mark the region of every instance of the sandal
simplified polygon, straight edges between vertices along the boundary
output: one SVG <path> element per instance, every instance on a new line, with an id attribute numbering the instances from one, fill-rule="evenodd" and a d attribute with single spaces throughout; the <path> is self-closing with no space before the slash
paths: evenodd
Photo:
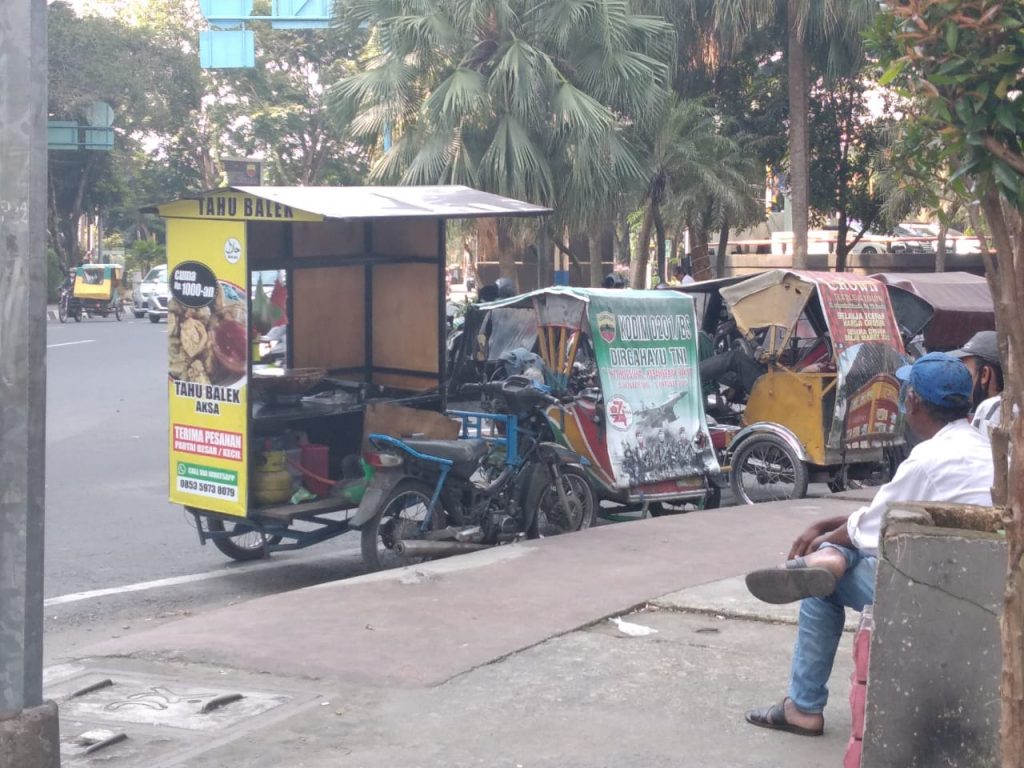
<path id="1" fill-rule="evenodd" d="M 831 572 L 824 568 L 798 565 L 792 568 L 788 563 L 786 568 L 762 569 L 746 574 L 746 585 L 751 594 L 763 602 L 774 604 L 790 603 L 810 597 L 824 597 L 833 593 L 836 588 L 837 580 Z"/>
<path id="2" fill-rule="evenodd" d="M 749 723 L 759 727 L 786 732 L 808 737 L 822 736 L 824 732 L 824 727 L 813 729 L 803 727 L 792 724 L 786 720 L 784 707 L 785 699 L 781 702 L 767 707 L 751 709 L 745 715 L 745 720 Z"/>

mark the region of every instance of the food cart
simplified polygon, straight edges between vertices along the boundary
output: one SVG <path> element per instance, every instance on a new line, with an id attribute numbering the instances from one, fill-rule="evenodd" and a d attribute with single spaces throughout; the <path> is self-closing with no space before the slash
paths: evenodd
<path id="1" fill-rule="evenodd" d="M 345 532 L 371 470 L 360 459 L 367 410 L 380 416 L 373 429 L 401 434 L 444 434 L 447 418 L 374 407 L 381 402 L 437 410 L 445 408 L 445 286 L 446 220 L 458 218 L 539 216 L 549 209 L 459 186 L 413 187 L 231 187 L 145 209 L 166 219 L 169 293 L 168 333 L 169 465 L 170 501 L 185 506 L 195 517 L 201 542 L 209 541 L 235 559 L 255 559 L 275 550 L 305 547 Z M 274 364 L 265 363 L 261 356 L 271 336 L 278 341 Z M 271 286 L 263 281 L 267 274 L 276 276 Z"/>

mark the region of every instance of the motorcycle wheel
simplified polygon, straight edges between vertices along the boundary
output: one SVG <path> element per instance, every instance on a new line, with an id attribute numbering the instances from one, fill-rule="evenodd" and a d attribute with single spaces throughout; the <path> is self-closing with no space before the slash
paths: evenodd
<path id="1" fill-rule="evenodd" d="M 114 307 L 114 312 L 115 318 L 119 323 L 122 319 L 123 315 L 123 309 L 119 301 Z"/>
<path id="2" fill-rule="evenodd" d="M 361 528 L 361 548 L 363 561 L 368 571 L 384 570 L 422 562 L 430 558 L 416 557 L 404 557 L 395 552 L 394 545 L 399 540 L 420 538 L 416 535 L 416 530 L 425 518 L 435 488 L 421 481 L 407 478 L 399 482 L 381 505 L 376 515 Z M 431 519 L 431 530 L 441 530 L 447 525 L 447 515 L 439 502 Z"/>
<path id="3" fill-rule="evenodd" d="M 559 472 L 570 510 L 562 509 L 561 501 L 553 480 L 548 483 L 535 483 L 527 509 L 533 510 L 533 518 L 528 534 L 529 538 L 537 538 L 573 532 L 588 528 L 593 524 L 597 509 L 597 499 L 589 479 L 583 470 L 572 466 L 561 466 Z"/>
<path id="4" fill-rule="evenodd" d="M 58 304 L 58 317 L 61 324 L 66 323 L 68 316 L 68 309 L 67 302 L 66 298 L 61 298 Z"/>
<path id="5" fill-rule="evenodd" d="M 215 547 L 225 555 L 237 561 L 249 561 L 261 559 L 265 556 L 265 546 L 277 545 L 283 538 L 277 535 L 266 535 L 251 526 L 241 523 L 232 523 L 232 533 L 239 534 L 230 538 L 218 538 L 211 540 Z M 226 532 L 225 522 L 218 518 L 208 517 L 206 521 L 209 532 Z"/>

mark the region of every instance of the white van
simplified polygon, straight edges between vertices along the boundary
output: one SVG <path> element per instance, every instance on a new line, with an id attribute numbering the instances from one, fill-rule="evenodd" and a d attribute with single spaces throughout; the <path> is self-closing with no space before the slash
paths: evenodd
<path id="1" fill-rule="evenodd" d="M 137 319 L 147 315 L 152 323 L 157 323 L 167 315 L 168 298 L 167 265 L 163 264 L 154 267 L 150 270 L 142 281 L 133 286 L 133 314 Z"/>

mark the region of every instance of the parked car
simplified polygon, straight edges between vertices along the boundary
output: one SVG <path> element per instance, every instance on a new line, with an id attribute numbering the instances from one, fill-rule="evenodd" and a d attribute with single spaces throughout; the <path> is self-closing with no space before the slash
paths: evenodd
<path id="1" fill-rule="evenodd" d="M 981 252 L 980 239 L 969 236 L 958 230 L 950 228 L 946 230 L 946 250 L 948 254 L 963 255 L 977 254 Z M 938 244 L 939 225 L 928 223 L 906 223 L 899 225 L 904 229 L 912 231 L 918 236 L 934 238 L 927 243 L 932 251 L 937 250 Z"/>
<path id="2" fill-rule="evenodd" d="M 139 319 L 147 315 L 152 323 L 157 323 L 167 315 L 168 292 L 167 275 L 167 264 L 153 266 L 142 281 L 133 287 L 133 315 Z"/>

